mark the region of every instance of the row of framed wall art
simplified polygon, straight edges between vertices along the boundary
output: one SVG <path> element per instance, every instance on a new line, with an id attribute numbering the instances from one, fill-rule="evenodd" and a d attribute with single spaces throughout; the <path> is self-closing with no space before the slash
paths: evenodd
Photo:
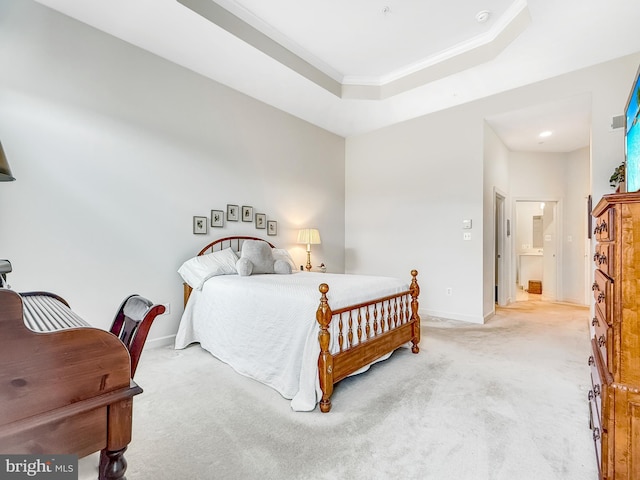
<path id="1" fill-rule="evenodd" d="M 243 222 L 255 222 L 255 229 L 266 229 L 268 235 L 273 236 L 277 235 L 277 221 L 273 220 L 267 220 L 266 214 L 262 213 L 254 213 L 252 206 L 241 206 L 228 204 L 226 211 L 226 222 L 236 222 L 241 220 Z M 209 218 L 202 216 L 193 216 L 193 234 L 206 234 L 208 231 Z M 211 210 L 210 225 L 215 228 L 220 228 L 225 226 L 225 212 L 222 210 Z"/>

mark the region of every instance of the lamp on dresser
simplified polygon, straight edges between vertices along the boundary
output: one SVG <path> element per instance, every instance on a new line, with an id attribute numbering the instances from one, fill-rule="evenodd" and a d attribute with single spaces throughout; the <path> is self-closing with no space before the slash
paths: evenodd
<path id="1" fill-rule="evenodd" d="M 320 235 L 318 229 L 312 228 L 306 228 L 300 230 L 298 234 L 297 243 L 303 244 L 307 244 L 306 252 L 307 250 L 307 262 L 305 267 L 307 271 L 310 271 L 312 267 L 310 259 L 311 251 L 311 244 L 321 244 L 321 240 Z"/>
<path id="2" fill-rule="evenodd" d="M 8 162 L 0 141 L 0 181 L 4 182 L 9 181 L 13 181 L 16 179 L 13 176 L 9 166 Z"/>

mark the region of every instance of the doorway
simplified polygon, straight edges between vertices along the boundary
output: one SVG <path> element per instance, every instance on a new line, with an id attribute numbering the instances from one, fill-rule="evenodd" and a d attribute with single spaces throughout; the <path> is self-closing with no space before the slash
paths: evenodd
<path id="1" fill-rule="evenodd" d="M 539 295 L 542 301 L 556 301 L 558 297 L 558 260 L 559 256 L 558 247 L 558 201 L 530 200 L 516 200 L 515 219 L 514 249 L 516 269 L 516 299 L 529 299 L 523 293 Z"/>

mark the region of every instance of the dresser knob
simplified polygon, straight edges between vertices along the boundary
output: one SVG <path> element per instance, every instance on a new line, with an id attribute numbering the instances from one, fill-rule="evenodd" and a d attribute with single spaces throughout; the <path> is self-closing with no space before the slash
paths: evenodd
<path id="1" fill-rule="evenodd" d="M 595 395 L 594 396 L 594 392 L 593 390 L 589 390 L 588 395 L 588 400 L 591 401 L 593 400 Z"/>
<path id="2" fill-rule="evenodd" d="M 598 344 L 601 348 L 602 347 L 606 344 L 606 338 L 604 334 L 600 336 L 598 340 Z"/>
<path id="3" fill-rule="evenodd" d="M 603 232 L 607 232 L 608 230 L 607 224 L 606 221 L 603 220 L 600 225 L 600 231 Z"/>
<path id="4" fill-rule="evenodd" d="M 605 299 L 605 295 L 604 292 L 600 292 L 597 299 L 598 303 L 602 303 Z"/>
<path id="5" fill-rule="evenodd" d="M 599 326 L 599 321 L 596 316 L 592 320 L 592 321 L 591 325 L 594 326 Z"/>
<path id="6" fill-rule="evenodd" d="M 594 291 L 599 290 L 599 286 L 598 286 L 597 282 L 594 282 L 592 285 L 592 291 Z"/>
<path id="7" fill-rule="evenodd" d="M 605 264 L 607 263 L 607 259 L 606 255 L 602 254 L 599 257 L 598 262 L 601 266 L 601 264 Z"/>
<path id="8" fill-rule="evenodd" d="M 588 363 L 589 366 L 594 366 L 595 364 L 595 360 L 593 356 L 589 356 Z"/>
<path id="9" fill-rule="evenodd" d="M 600 438 L 600 430 L 597 426 L 593 431 L 593 440 L 596 441 Z"/>
<path id="10" fill-rule="evenodd" d="M 594 396 L 599 396 L 601 392 L 599 383 L 594 386 L 593 393 L 594 391 Z"/>

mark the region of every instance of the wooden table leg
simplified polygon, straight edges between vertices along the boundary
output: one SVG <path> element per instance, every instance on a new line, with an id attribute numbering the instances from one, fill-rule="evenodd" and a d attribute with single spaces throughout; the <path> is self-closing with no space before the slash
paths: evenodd
<path id="1" fill-rule="evenodd" d="M 125 473 L 127 468 L 127 464 L 124 453 L 128 447 L 121 448 L 123 449 L 113 451 L 109 450 L 102 450 L 100 455 L 99 476 L 99 480 L 126 480 Z"/>

